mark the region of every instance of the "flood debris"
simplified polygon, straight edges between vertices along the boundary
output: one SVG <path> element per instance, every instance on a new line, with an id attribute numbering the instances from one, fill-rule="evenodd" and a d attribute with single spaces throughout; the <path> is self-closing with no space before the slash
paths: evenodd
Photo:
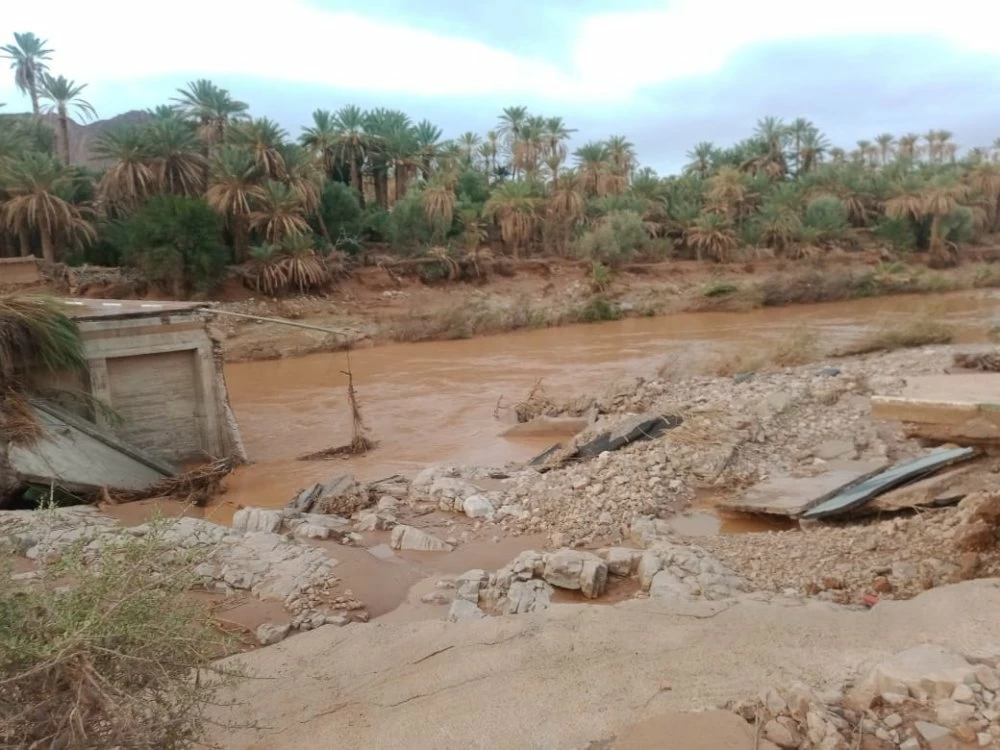
<path id="1" fill-rule="evenodd" d="M 821 519 L 842 514 L 861 506 L 884 492 L 907 483 L 917 478 L 926 476 L 945 467 L 974 457 L 978 452 L 972 448 L 937 449 L 926 456 L 897 463 L 888 469 L 860 482 L 853 483 L 828 499 L 816 505 L 801 515 L 806 519 Z"/>
<path id="2" fill-rule="evenodd" d="M 372 440 L 368 435 L 369 431 L 364 421 L 356 391 L 353 382 L 353 375 L 348 356 L 348 369 L 341 372 L 348 377 L 347 394 L 352 416 L 352 438 L 349 443 L 300 456 L 298 460 L 325 460 L 335 458 L 363 455 L 378 445 L 377 441 Z"/>
<path id="3" fill-rule="evenodd" d="M 221 481 L 243 462 L 237 456 L 229 456 L 211 462 L 174 476 L 165 477 L 150 485 L 137 489 L 110 488 L 102 490 L 102 499 L 113 504 L 132 502 L 152 498 L 171 498 L 185 501 L 202 508 L 221 491 Z"/>

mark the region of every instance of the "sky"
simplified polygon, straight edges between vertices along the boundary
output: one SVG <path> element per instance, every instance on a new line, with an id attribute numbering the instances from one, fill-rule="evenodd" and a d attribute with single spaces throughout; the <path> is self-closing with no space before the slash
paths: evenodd
<path id="1" fill-rule="evenodd" d="M 252 114 L 273 117 L 295 137 L 317 107 L 334 110 L 347 103 L 403 109 L 415 120 L 430 119 L 450 138 L 470 129 L 485 134 L 505 105 L 526 105 L 533 113 L 562 116 L 576 130 L 573 143 L 624 133 L 635 144 L 640 162 L 666 174 L 681 168 L 687 151 L 699 140 L 726 146 L 748 135 L 759 117 L 810 118 L 834 144 L 850 149 L 860 138 L 946 128 L 961 147 L 987 146 L 1000 136 L 1000 3 L 988 0 L 846 0 L 824 5 L 804 0 L 341 0 L 180 0 L 148 5 L 129 0 L 42 0 L 32 3 L 8 3 L 0 17 L 0 40 L 12 42 L 12 31 L 34 31 L 54 50 L 50 71 L 87 84 L 86 96 L 102 118 L 164 103 L 187 81 L 206 76 L 251 105 Z M 0 69 L 0 98 L 8 112 L 28 109 L 28 101 Z"/>

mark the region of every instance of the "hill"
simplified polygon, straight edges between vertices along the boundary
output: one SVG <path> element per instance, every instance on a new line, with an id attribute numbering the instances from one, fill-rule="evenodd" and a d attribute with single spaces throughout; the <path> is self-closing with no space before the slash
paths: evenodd
<path id="1" fill-rule="evenodd" d="M 146 111 L 132 110 L 107 119 L 100 119 L 83 125 L 70 118 L 68 126 L 70 146 L 70 160 L 72 164 L 100 169 L 106 166 L 105 161 L 95 158 L 91 152 L 92 144 L 101 133 L 114 130 L 120 127 L 143 124 L 153 118 Z M 53 127 L 58 136 L 58 124 L 56 115 L 43 115 L 43 120 Z M 13 117 L 30 117 L 31 113 L 17 113 Z"/>

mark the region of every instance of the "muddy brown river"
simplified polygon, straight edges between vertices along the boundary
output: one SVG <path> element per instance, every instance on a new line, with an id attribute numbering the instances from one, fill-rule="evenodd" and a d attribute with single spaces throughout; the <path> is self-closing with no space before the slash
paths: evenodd
<path id="1" fill-rule="evenodd" d="M 865 328 L 899 321 L 934 310 L 934 315 L 956 327 L 959 342 L 982 341 L 991 325 L 996 325 L 997 295 L 986 290 L 934 296 L 904 296 L 733 313 L 692 313 L 514 333 L 467 340 L 387 345 L 350 352 L 350 361 L 364 416 L 379 447 L 361 458 L 300 462 L 297 456 L 348 442 L 352 433 L 345 390 L 347 353 L 316 354 L 300 358 L 226 365 L 228 387 L 252 464 L 230 478 L 224 503 L 208 512 L 222 522 L 236 505 L 282 506 L 297 489 L 346 471 L 368 480 L 399 473 L 409 475 L 433 463 L 502 465 L 526 459 L 553 442 L 552 436 L 511 439 L 500 435 L 510 425 L 493 419 L 498 397 L 509 403 L 522 399 L 540 378 L 548 394 L 558 400 L 578 394 L 599 393 L 622 377 L 655 376 L 662 366 L 692 370 L 724 355 L 781 339 L 802 325 L 818 331 L 823 347 L 831 349 L 863 334 Z"/>

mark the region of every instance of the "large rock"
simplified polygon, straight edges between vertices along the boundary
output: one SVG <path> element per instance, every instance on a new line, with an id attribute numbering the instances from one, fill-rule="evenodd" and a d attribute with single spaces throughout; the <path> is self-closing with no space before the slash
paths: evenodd
<path id="1" fill-rule="evenodd" d="M 465 600 L 477 605 L 479 600 L 480 591 L 487 581 L 489 577 L 485 570 L 479 569 L 473 569 L 462 574 L 455 580 L 456 598 Z"/>
<path id="2" fill-rule="evenodd" d="M 454 548 L 446 542 L 426 532 L 411 526 L 400 524 L 393 528 L 390 539 L 390 547 L 397 550 L 436 551 L 450 551 Z"/>
<path id="3" fill-rule="evenodd" d="M 620 577 L 628 577 L 634 572 L 642 553 L 638 550 L 620 547 L 615 547 L 598 551 L 598 555 L 605 559 L 607 563 L 609 574 Z"/>
<path id="4" fill-rule="evenodd" d="M 459 622 L 469 620 L 481 619 L 485 617 L 485 613 L 481 610 L 473 603 L 463 599 L 457 599 L 453 601 L 447 617 L 448 622 Z"/>
<path id="5" fill-rule="evenodd" d="M 290 624 L 276 625 L 269 623 L 259 625 L 256 631 L 256 637 L 259 643 L 264 646 L 272 645 L 279 642 L 285 638 L 289 632 L 290 628 Z"/>
<path id="6" fill-rule="evenodd" d="M 536 579 L 525 581 L 514 581 L 510 584 L 503 607 L 503 614 L 522 614 L 546 609 L 550 604 L 554 589 L 544 581 Z"/>
<path id="7" fill-rule="evenodd" d="M 919 700 L 950 698 L 956 687 L 962 684 L 972 685 L 977 682 L 975 668 L 961 656 L 940 646 L 929 644 L 924 644 L 899 653 L 875 667 L 859 687 L 857 695 L 863 703 L 882 693 L 907 694 Z"/>
<path id="8" fill-rule="evenodd" d="M 283 519 L 282 511 L 250 507 L 237 510 L 233 517 L 233 528 L 241 531 L 254 532 L 263 532 L 276 533 L 281 527 Z"/>
<path id="9" fill-rule="evenodd" d="M 471 518 L 492 518 L 495 512 L 494 507 L 488 498 L 482 494 L 474 494 L 464 499 L 463 508 L 465 515 Z"/>
<path id="10" fill-rule="evenodd" d="M 568 549 L 562 549 L 546 556 L 542 576 L 544 580 L 556 587 L 572 590 L 580 590 L 590 598 L 595 598 L 603 593 L 607 577 L 607 567 L 603 560 L 592 553 Z"/>
<path id="11" fill-rule="evenodd" d="M 345 474 L 337 477 L 333 480 L 322 485 L 315 501 L 313 511 L 324 514 L 332 514 L 347 517 L 373 504 L 373 499 L 367 489 L 356 481 L 353 475 Z"/>

